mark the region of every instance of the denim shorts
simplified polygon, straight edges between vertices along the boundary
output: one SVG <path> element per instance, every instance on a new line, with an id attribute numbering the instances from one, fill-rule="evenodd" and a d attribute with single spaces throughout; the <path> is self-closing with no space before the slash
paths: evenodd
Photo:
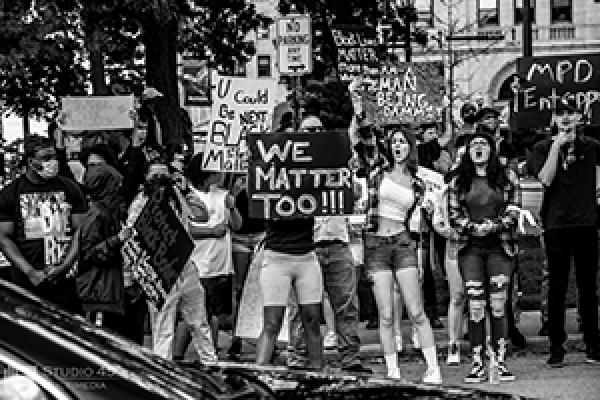
<path id="1" fill-rule="evenodd" d="M 387 237 L 382 237 L 369 234 L 365 235 L 365 263 L 368 272 L 375 272 L 383 270 L 391 270 L 413 268 L 417 268 L 417 264 L 416 241 L 412 239 L 408 233 L 402 233 Z"/>

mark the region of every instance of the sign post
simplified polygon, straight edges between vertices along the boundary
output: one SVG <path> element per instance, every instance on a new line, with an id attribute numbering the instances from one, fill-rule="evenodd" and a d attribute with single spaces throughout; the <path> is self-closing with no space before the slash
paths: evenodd
<path id="1" fill-rule="evenodd" d="M 280 74 L 294 77 L 295 81 L 293 86 L 294 102 L 294 129 L 298 130 L 300 117 L 299 113 L 298 92 L 301 89 L 301 84 L 300 75 L 309 74 L 313 71 L 312 52 L 312 39 L 311 20 L 310 15 L 292 14 L 278 19 L 277 24 L 278 60 L 279 70 Z"/>

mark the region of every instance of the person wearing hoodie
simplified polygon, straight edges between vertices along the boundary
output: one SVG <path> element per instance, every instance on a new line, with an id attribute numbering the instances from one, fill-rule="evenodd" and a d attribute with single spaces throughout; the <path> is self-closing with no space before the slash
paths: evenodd
<path id="1" fill-rule="evenodd" d="M 79 239 L 80 247 L 76 280 L 77 294 L 82 303 L 83 310 L 88 320 L 118 331 L 120 318 L 124 310 L 124 290 L 122 264 L 120 250 L 122 243 L 132 235 L 132 229 L 128 227 L 121 227 L 121 219 L 119 213 L 114 211 L 121 209 L 119 204 L 120 198 L 119 193 L 123 179 L 120 173 L 108 164 L 90 164 L 84 176 L 84 190 L 89 199 L 89 210 L 81 227 Z"/>

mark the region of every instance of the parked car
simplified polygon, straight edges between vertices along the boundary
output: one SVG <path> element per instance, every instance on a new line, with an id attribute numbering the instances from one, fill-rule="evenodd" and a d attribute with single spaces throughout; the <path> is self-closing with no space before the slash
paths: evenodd
<path id="1" fill-rule="evenodd" d="M 448 399 L 517 399 L 512 395 L 486 393 L 476 390 L 418 385 L 364 375 L 343 375 L 291 370 L 281 367 L 261 367 L 249 364 L 221 363 L 206 365 L 198 363 L 177 363 L 166 360 L 104 328 L 89 323 L 80 317 L 72 315 L 34 296 L 27 291 L 0 278 L 0 400 L 25 399 L 39 400 L 64 399 L 253 399 L 335 399 L 370 398 L 374 399 L 407 398 Z"/>

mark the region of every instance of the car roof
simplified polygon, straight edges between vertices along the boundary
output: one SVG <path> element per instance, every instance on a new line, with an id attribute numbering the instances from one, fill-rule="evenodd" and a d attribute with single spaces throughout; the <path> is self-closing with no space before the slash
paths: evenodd
<path id="1" fill-rule="evenodd" d="M 46 302 L 18 286 L 0 279 L 0 326 L 0 341 L 14 349 L 19 347 L 9 335 L 8 325 L 17 326 L 25 329 L 31 337 L 27 338 L 28 342 L 42 338 L 83 359 L 126 381 L 133 382 L 141 388 L 167 398 L 197 398 L 199 394 L 211 396 L 211 392 L 218 392 L 213 377 L 202 379 L 202 375 L 180 367 L 175 363 L 155 355 L 151 351 L 105 329 L 94 325 L 61 309 L 57 306 Z"/>

